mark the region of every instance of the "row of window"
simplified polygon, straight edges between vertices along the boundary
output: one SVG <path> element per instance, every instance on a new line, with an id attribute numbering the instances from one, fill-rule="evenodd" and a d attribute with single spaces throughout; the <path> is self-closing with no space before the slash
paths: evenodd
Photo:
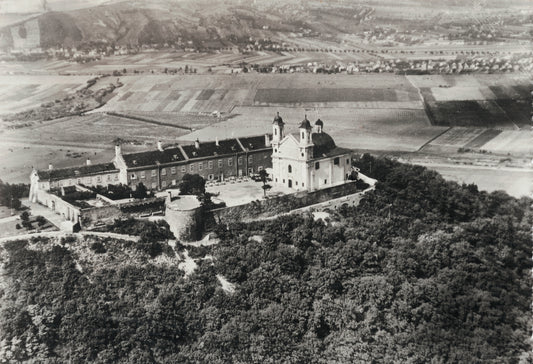
<path id="1" fill-rule="evenodd" d="M 75 180 L 71 179 L 67 180 L 60 180 L 56 185 L 60 187 L 67 186 L 72 186 L 76 184 L 85 184 L 90 185 L 94 183 L 99 184 L 104 181 L 109 182 L 114 181 L 118 181 L 119 177 L 118 174 L 113 175 L 107 174 L 104 179 L 100 174 L 94 177 L 88 177 L 78 178 Z M 45 183 L 41 183 L 41 189 L 45 189 Z M 53 188 L 56 184 L 52 183 Z"/>
<path id="2" fill-rule="evenodd" d="M 198 172 L 204 170 L 204 162 L 200 162 L 196 164 Z M 227 158 L 227 166 L 233 166 L 233 158 Z M 195 164 L 189 164 L 189 172 L 195 172 Z M 213 169 L 213 161 L 208 161 L 206 168 L 209 169 Z M 150 170 L 151 177 L 157 177 L 157 170 Z M 184 164 L 181 168 L 181 173 L 186 173 L 188 168 Z M 218 168 L 223 168 L 223 160 L 219 158 L 218 163 Z M 170 174 L 176 174 L 176 167 L 170 167 Z M 167 175 L 167 169 L 162 167 L 161 171 L 161 175 Z M 140 171 L 140 178 L 146 178 L 146 174 L 145 171 Z M 248 163 L 253 163 L 253 155 L 248 155 Z M 238 165 L 242 165 L 243 161 L 243 157 L 238 157 Z M 131 174 L 131 179 L 136 179 L 137 175 L 134 173 Z"/>

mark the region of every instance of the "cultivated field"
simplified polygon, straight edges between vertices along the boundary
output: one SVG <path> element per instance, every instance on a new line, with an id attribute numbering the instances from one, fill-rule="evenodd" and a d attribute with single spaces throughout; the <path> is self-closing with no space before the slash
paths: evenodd
<path id="1" fill-rule="evenodd" d="M 125 111 L 161 113 L 210 113 L 216 111 L 228 113 L 236 106 L 268 105 L 301 106 L 319 107 L 328 105 L 342 107 L 391 108 L 423 108 L 416 89 L 403 76 L 385 75 L 359 75 L 355 76 L 337 75 L 316 75 L 294 74 L 289 75 L 269 74 L 250 74 L 244 75 L 136 76 L 121 77 L 124 86 L 116 90 L 116 95 L 100 111 Z"/>

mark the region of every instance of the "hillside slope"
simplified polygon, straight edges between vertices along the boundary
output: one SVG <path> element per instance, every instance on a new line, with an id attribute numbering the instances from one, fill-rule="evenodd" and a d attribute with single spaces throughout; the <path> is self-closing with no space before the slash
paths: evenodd
<path id="1" fill-rule="evenodd" d="M 0 246 L 3 285 L 0 294 L 0 359 L 11 362 L 84 363 L 386 363 L 528 363 L 533 359 L 529 337 L 531 325 L 531 199 L 516 200 L 500 192 L 491 193 L 479 192 L 475 186 L 450 183 L 425 168 L 364 156 L 357 166 L 379 180 L 375 192 L 367 194 L 358 207 L 341 208 L 324 221 L 308 216 L 288 216 L 268 221 L 217 227 L 220 243 L 206 247 L 187 247 L 187 253 L 177 255 L 164 243 L 157 251 L 141 249 L 133 242 L 99 238 L 19 241 Z M 190 263 L 184 273 L 180 270 L 186 262 Z"/>

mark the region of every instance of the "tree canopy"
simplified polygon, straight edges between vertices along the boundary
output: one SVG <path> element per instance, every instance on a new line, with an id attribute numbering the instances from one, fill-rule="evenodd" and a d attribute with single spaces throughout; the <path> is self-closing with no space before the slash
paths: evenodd
<path id="1" fill-rule="evenodd" d="M 148 253 L 134 249 L 134 243 L 114 240 L 53 244 L 45 239 L 8 243 L 0 251 L 6 279 L 0 307 L 0 353 L 14 361 L 121 363 L 354 363 L 506 363 L 531 362 L 531 310 L 532 202 L 529 198 L 515 199 L 502 192 L 482 193 L 473 185 L 457 185 L 424 168 L 366 156 L 356 163 L 361 172 L 379 180 L 374 191 L 366 194 L 358 207 L 343 206 L 324 221 L 309 214 L 283 216 L 272 220 L 216 226 L 219 244 L 200 248 L 188 247 L 190 257 L 196 259 L 197 268 L 186 277 L 172 262 L 177 258 L 168 252 L 154 258 Z M 232 284 L 235 290 L 223 289 L 220 276 Z"/>
<path id="2" fill-rule="evenodd" d="M 195 195 L 199 196 L 205 194 L 205 186 L 206 182 L 204 178 L 197 174 L 185 174 L 182 179 L 179 185 L 180 193 L 182 195 Z"/>

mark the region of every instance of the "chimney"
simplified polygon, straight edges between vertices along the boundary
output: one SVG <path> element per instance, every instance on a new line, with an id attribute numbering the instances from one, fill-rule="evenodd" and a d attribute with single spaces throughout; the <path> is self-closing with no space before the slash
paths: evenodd
<path id="1" fill-rule="evenodd" d="M 49 170 L 52 170 L 53 169 L 53 165 L 51 164 L 49 164 L 48 167 Z"/>
<path id="2" fill-rule="evenodd" d="M 157 149 L 162 152 L 163 150 L 163 146 L 161 141 L 160 139 L 157 143 Z"/>
<path id="3" fill-rule="evenodd" d="M 196 139 L 195 144 L 195 149 L 198 149 L 196 150 L 200 149 L 200 144 L 199 139 Z"/>
<path id="4" fill-rule="evenodd" d="M 90 166 L 92 163 L 91 159 L 87 158 L 86 163 L 87 166 Z"/>
<path id="5" fill-rule="evenodd" d="M 265 134 L 265 146 L 270 147 L 271 143 L 270 140 L 270 138 L 269 134 Z"/>
<path id="6" fill-rule="evenodd" d="M 219 145 L 219 140 L 217 135 L 215 138 L 215 143 L 218 148 Z"/>
<path id="7" fill-rule="evenodd" d="M 116 157 L 122 156 L 121 155 L 121 146 L 117 144 L 115 147 L 115 153 Z"/>

